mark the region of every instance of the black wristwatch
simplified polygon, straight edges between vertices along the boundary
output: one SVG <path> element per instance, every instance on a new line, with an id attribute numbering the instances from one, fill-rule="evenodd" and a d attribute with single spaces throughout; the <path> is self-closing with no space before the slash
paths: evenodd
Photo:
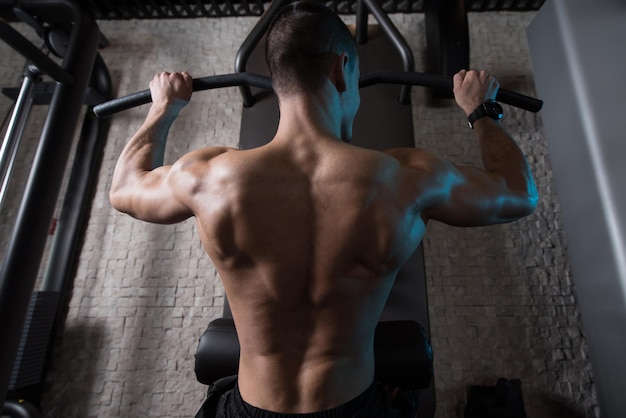
<path id="1" fill-rule="evenodd" d="M 482 104 L 475 109 L 468 117 L 468 123 L 469 127 L 473 129 L 473 124 L 478 120 L 486 116 L 491 118 L 496 121 L 502 119 L 503 115 L 503 110 L 501 106 L 498 102 L 491 100 L 487 100 Z"/>

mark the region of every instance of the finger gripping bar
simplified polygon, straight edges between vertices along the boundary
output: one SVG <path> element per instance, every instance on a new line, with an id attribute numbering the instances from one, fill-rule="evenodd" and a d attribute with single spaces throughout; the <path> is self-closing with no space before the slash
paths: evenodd
<path id="1" fill-rule="evenodd" d="M 375 72 L 364 75 L 360 80 L 360 87 L 362 88 L 378 84 L 395 84 L 424 86 L 452 92 L 453 85 L 452 78 L 448 76 L 414 72 Z M 246 85 L 263 89 L 272 90 L 271 78 L 256 74 L 243 72 L 239 73 L 211 76 L 193 79 L 193 92 L 197 91 Z M 100 118 L 106 118 L 125 110 L 152 102 L 150 90 L 144 90 L 102 103 L 93 108 L 94 114 Z M 538 99 L 500 88 L 496 97 L 498 101 L 536 113 L 541 110 L 544 102 Z"/>

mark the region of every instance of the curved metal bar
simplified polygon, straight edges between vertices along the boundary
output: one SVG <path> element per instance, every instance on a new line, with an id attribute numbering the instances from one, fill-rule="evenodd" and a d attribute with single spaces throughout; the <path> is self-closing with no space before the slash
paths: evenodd
<path id="1" fill-rule="evenodd" d="M 415 70 L 415 64 L 413 54 L 406 41 L 381 7 L 376 0 L 358 0 L 357 7 L 357 20 L 358 18 L 356 40 L 359 44 L 367 42 L 367 21 L 368 11 L 372 14 L 399 53 L 403 64 L 404 71 L 411 72 Z M 235 72 L 240 73 L 245 72 L 247 62 L 252 52 L 256 47 L 269 27 L 273 18 L 281 9 L 287 0 L 274 0 L 244 41 L 236 55 L 235 66 Z M 240 87 L 245 108 L 253 105 L 255 100 L 249 87 L 244 85 Z M 399 99 L 400 103 L 405 105 L 410 103 L 410 85 L 404 85 L 401 90 Z"/>
<path id="2" fill-rule="evenodd" d="M 400 54 L 405 72 L 415 72 L 415 65 L 413 53 L 404 38 L 376 0 L 359 0 L 365 3 L 369 11 L 374 17 L 379 24 L 381 28 L 386 35 Z M 410 103 L 410 83 L 402 87 L 400 94 L 399 101 L 401 104 L 406 105 Z"/>
<path id="3" fill-rule="evenodd" d="M 235 73 L 245 73 L 248 60 L 253 51 L 256 47 L 269 27 L 274 17 L 280 10 L 286 2 L 285 0 L 274 0 L 253 28 L 242 44 L 237 53 L 235 61 Z M 245 108 L 253 105 L 255 101 L 249 86 L 242 85 L 240 89 L 243 99 Z"/>
<path id="4" fill-rule="evenodd" d="M 359 85 L 363 88 L 378 84 L 395 84 L 432 87 L 447 91 L 452 91 L 452 78 L 448 76 L 414 72 L 400 72 L 375 72 L 366 74 L 361 77 Z M 269 77 L 251 73 L 237 73 L 204 77 L 193 80 L 193 90 L 198 91 L 219 88 L 238 86 L 252 86 L 272 91 L 272 85 Z M 149 89 L 138 92 L 96 105 L 93 110 L 95 115 L 100 118 L 105 118 L 128 109 L 152 102 Z M 504 103 L 536 113 L 541 110 L 544 101 L 500 88 L 496 99 Z"/>

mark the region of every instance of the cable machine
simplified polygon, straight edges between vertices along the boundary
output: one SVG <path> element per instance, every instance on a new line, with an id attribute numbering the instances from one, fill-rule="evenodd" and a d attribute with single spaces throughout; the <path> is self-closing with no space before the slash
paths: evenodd
<path id="1" fill-rule="evenodd" d="M 32 168 L 0 272 L 0 401 L 3 416 L 42 417 L 38 407 L 43 389 L 46 366 L 57 327 L 72 286 L 74 261 L 78 252 L 105 142 L 108 124 L 103 118 L 112 114 L 150 101 L 149 90 L 105 103 L 111 93 L 109 72 L 96 50 L 107 45 L 107 39 L 100 33 L 95 18 L 106 18 L 105 9 L 118 3 L 109 0 L 105 6 L 94 1 L 62 0 L 22 0 L 18 5 L 11 0 L 13 15 L 33 28 L 55 54 L 63 59 L 60 65 L 44 54 L 5 21 L 0 18 L 0 38 L 27 59 L 21 88 L 3 89 L 3 93 L 15 100 L 15 107 L 0 149 L 0 206 L 5 196 L 31 107 L 38 104 L 45 104 L 49 107 Z M 375 126 L 376 117 L 400 118 L 401 122 L 388 124 L 387 128 L 401 129 L 399 144 L 382 144 L 366 140 L 360 145 L 376 149 L 395 145 L 412 146 L 413 136 L 409 102 L 411 85 L 426 86 L 450 94 L 452 83 L 445 71 L 435 74 L 416 73 L 411 51 L 378 2 L 373 0 L 349 1 L 357 15 L 357 40 L 365 71 L 360 83 L 364 89 L 364 102 L 377 102 L 378 108 L 363 109 Z M 242 148 L 262 145 L 249 135 L 261 121 L 267 130 L 268 114 L 277 117 L 274 95 L 258 94 L 271 88 L 270 80 L 264 73 L 258 50 L 271 15 L 284 1 L 275 1 L 245 41 L 237 56 L 234 74 L 194 79 L 194 91 L 233 86 L 241 87 L 244 112 L 240 142 Z M 425 358 L 429 357 L 427 308 L 421 248 L 403 270 L 383 316 L 384 321 L 408 320 L 422 325 L 425 339 L 412 346 Z M 40 290 L 34 290 L 47 239 L 49 226 L 54 212 L 82 109 L 85 104 L 90 108 L 84 118 L 59 222 Z M 501 89 L 497 100 L 535 112 L 540 111 L 542 101 Z M 118 6 L 119 18 L 144 17 L 177 17 L 152 4 L 142 6 L 139 11 L 147 15 L 135 16 L 121 13 L 135 8 L 122 1 Z M 184 17 L 211 17 L 200 1 L 196 7 L 179 0 L 174 11 L 187 13 Z M 367 14 L 374 16 L 384 36 L 368 33 Z M 423 411 L 426 415 L 434 412 L 434 390 L 431 384 Z M 426 373 L 433 362 L 411 364 L 426 371 L 419 384 L 428 388 L 431 376 Z M 373 65 L 381 55 L 389 56 L 390 68 L 376 69 Z M 357 121 L 355 133 L 380 129 Z M 385 326 L 381 335 L 393 339 L 399 328 Z M 7 1 L 0 1 L 0 16 L 4 16 Z M 434 29 L 437 37 L 447 28 L 440 26 Z M 226 302 L 224 318 L 228 320 L 229 310 Z M 196 372 L 202 374 L 202 364 L 197 364 Z M 227 2 L 232 12 L 238 14 L 232 3 Z M 414 335 L 423 331 L 413 326 Z M 54 80 L 45 83 L 44 76 Z M 377 100 L 367 100 L 369 94 Z"/>
<path id="2" fill-rule="evenodd" d="M 17 89 L 3 89 L 3 93 L 17 100 L 0 151 L 0 166 L 2 177 L 2 198 L 4 198 L 31 107 L 35 104 L 48 104 L 49 108 L 41 134 L 34 160 L 0 272 L 0 403 L 3 415 L 25 417 L 41 416 L 38 407 L 43 389 L 46 366 L 56 328 L 62 319 L 63 308 L 72 285 L 74 262 L 84 230 L 84 217 L 90 202 L 106 135 L 107 124 L 95 118 L 89 111 L 84 118 L 59 221 L 41 288 L 34 290 L 47 239 L 49 228 L 61 189 L 65 169 L 70 156 L 81 111 L 86 100 L 90 107 L 108 98 L 111 90 L 108 70 L 97 52 L 98 46 L 107 44 L 91 14 L 76 0 L 25 0 L 12 10 L 14 15 L 31 26 L 45 41 L 51 51 L 62 58 L 61 66 L 39 50 L 4 20 L 0 20 L 0 38 L 24 57 L 28 62 L 21 87 Z M 43 75 L 49 76 L 53 81 L 44 83 Z"/>

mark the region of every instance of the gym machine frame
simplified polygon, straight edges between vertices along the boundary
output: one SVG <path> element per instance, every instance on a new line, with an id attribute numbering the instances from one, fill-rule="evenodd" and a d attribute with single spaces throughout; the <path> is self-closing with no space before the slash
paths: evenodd
<path id="1" fill-rule="evenodd" d="M 40 291 L 34 290 L 50 227 L 71 150 L 80 113 L 85 99 L 92 105 L 110 97 L 111 85 L 108 70 L 97 52 L 99 44 L 106 44 L 93 17 L 76 0 L 24 0 L 14 12 L 45 37 L 44 24 L 49 24 L 65 32 L 68 38 L 61 65 L 57 64 L 0 18 L 0 38 L 28 60 L 21 87 L 0 153 L 0 166 L 2 178 L 2 198 L 4 197 L 31 106 L 40 103 L 50 104 L 12 234 L 6 250 L 0 273 L 0 398 L 1 414 L 13 417 L 41 417 L 38 406 L 43 389 L 46 367 L 56 329 L 62 318 L 63 307 L 71 289 L 74 264 L 84 229 L 85 214 L 90 203 L 105 141 L 108 124 L 97 119 L 89 112 L 85 115 L 50 255 Z M 49 75 L 54 82 L 41 82 L 41 74 Z M 10 95 L 9 89 L 4 89 L 5 94 Z M 43 22 L 32 16 L 42 17 Z"/>

